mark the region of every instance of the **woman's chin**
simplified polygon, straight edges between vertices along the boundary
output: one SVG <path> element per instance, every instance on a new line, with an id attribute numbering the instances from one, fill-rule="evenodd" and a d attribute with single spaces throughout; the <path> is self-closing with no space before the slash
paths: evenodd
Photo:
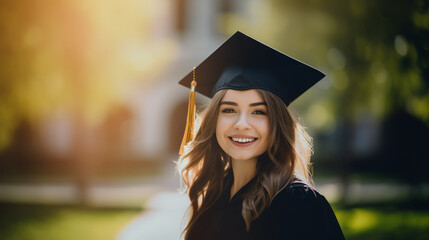
<path id="1" fill-rule="evenodd" d="M 234 156 L 231 156 L 232 159 L 236 161 L 248 161 L 253 159 L 257 159 L 256 158 L 255 156 L 243 155 L 238 155 Z"/>

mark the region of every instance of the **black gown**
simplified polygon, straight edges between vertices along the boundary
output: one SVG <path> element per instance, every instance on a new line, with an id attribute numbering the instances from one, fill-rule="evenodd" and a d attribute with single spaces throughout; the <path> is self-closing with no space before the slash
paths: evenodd
<path id="1" fill-rule="evenodd" d="M 254 178 L 237 192 L 229 202 L 230 196 L 229 191 L 225 191 L 217 201 L 204 213 L 198 218 L 194 226 L 189 231 L 189 240 L 226 240 L 231 239 L 236 240 L 247 239 L 251 240 L 262 239 L 272 240 L 281 239 L 301 240 L 312 239 L 344 239 L 343 234 L 335 215 L 325 197 L 314 190 L 304 183 L 295 181 L 284 188 L 276 195 L 272 202 L 262 213 L 258 218 L 251 223 L 250 231 L 246 233 L 245 223 L 241 213 L 243 196 L 252 184 L 256 183 L 256 178 Z M 232 177 L 230 176 L 225 179 L 226 189 L 230 189 L 232 182 Z"/>

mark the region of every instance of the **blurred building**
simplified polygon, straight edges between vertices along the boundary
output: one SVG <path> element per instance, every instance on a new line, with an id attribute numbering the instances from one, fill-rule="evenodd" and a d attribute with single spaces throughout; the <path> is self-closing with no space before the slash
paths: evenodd
<path id="1" fill-rule="evenodd" d="M 149 37 L 154 39 L 169 38 L 174 42 L 175 51 L 171 53 L 171 59 L 165 67 L 150 79 L 143 81 L 136 87 L 130 88 L 120 103 L 111 107 L 103 119 L 97 124 L 88 123 L 69 112 L 51 112 L 35 126 L 24 121 L 18 127 L 11 145 L 0 154 L 0 165 L 4 176 L 17 173 L 57 173 L 73 175 L 76 168 L 80 175 L 91 175 L 101 169 L 111 172 L 130 169 L 136 166 L 144 167 L 169 163 L 176 159 L 185 125 L 189 90 L 176 83 L 220 45 L 228 37 L 220 32 L 219 22 L 222 12 L 232 11 L 232 4 L 243 4 L 239 1 L 181 0 L 173 1 L 163 1 L 161 14 L 157 17 Z M 205 97 L 197 96 L 197 102 L 199 106 L 209 101 Z"/>

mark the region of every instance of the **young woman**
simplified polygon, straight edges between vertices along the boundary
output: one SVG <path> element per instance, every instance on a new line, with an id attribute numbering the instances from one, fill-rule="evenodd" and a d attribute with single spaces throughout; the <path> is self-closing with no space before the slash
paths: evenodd
<path id="1" fill-rule="evenodd" d="M 178 162 L 179 170 L 187 187 L 191 203 L 189 221 L 185 231 L 185 239 L 235 239 L 344 239 L 341 229 L 329 204 L 324 197 L 313 188 L 310 167 L 310 157 L 312 152 L 311 139 L 294 119 L 286 106 L 324 76 L 319 71 L 274 50 L 241 33 L 237 32 L 197 68 L 194 73 L 200 80 L 195 90 L 212 98 L 208 106 L 201 115 L 201 122 L 195 137 L 187 145 Z M 195 88 L 195 81 L 192 85 L 189 75 L 179 83 Z"/>

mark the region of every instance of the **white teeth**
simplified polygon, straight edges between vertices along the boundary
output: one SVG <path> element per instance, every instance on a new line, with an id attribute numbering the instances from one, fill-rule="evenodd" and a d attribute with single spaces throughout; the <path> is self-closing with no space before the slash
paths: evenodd
<path id="1" fill-rule="evenodd" d="M 254 141 L 256 138 L 234 138 L 233 136 L 232 140 L 236 142 L 245 143 Z"/>

